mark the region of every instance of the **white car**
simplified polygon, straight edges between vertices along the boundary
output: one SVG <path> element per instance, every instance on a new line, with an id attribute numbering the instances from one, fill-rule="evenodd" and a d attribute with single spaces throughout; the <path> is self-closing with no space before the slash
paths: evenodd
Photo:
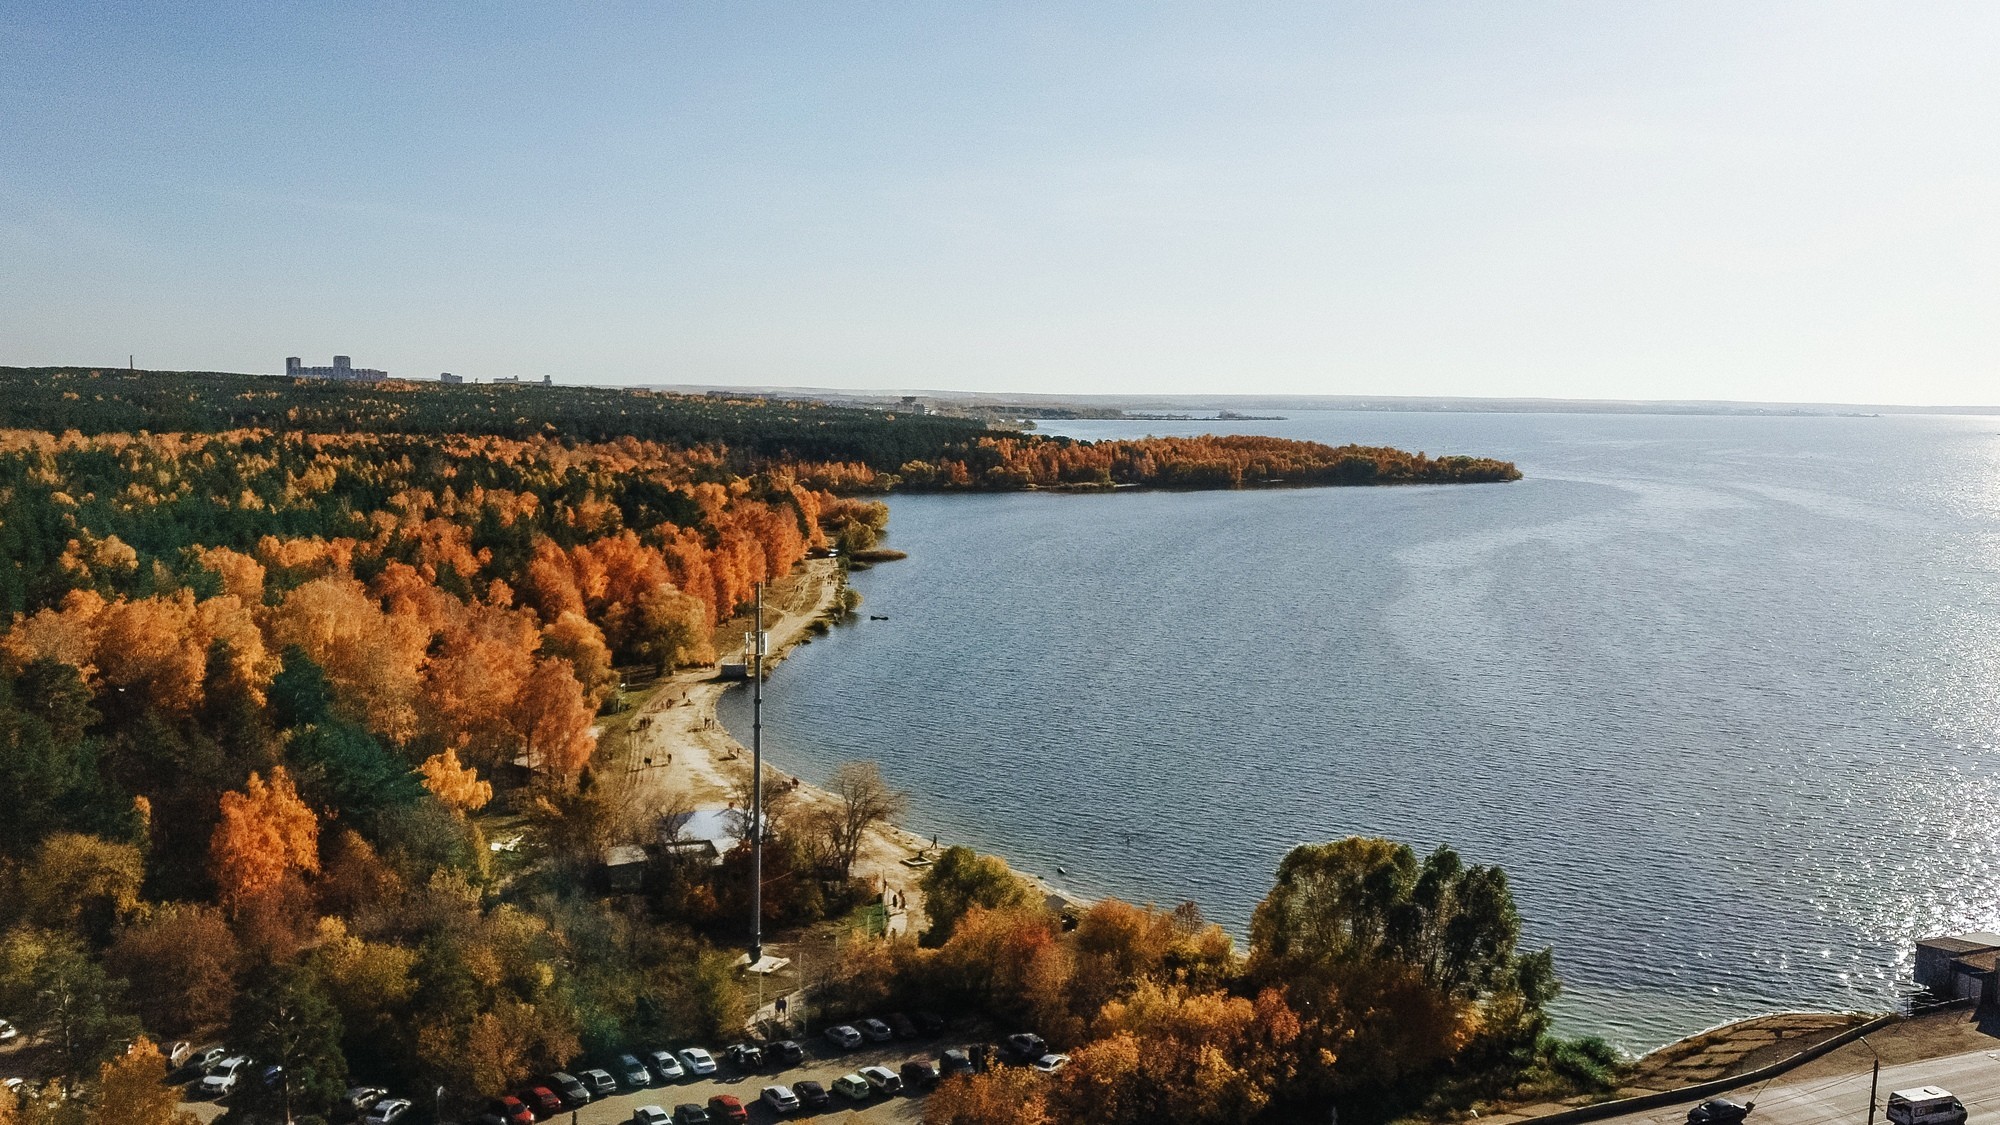
<path id="1" fill-rule="evenodd" d="M 861 1067 L 858 1072 L 875 1090 L 892 1095 L 901 1091 L 903 1085 L 900 1076 L 887 1067 L 876 1065 Z"/>
<path id="2" fill-rule="evenodd" d="M 1050 1053 L 1042 1056 L 1031 1064 L 1034 1069 L 1043 1073 L 1052 1074 L 1059 1070 L 1071 1060 L 1067 1054 Z"/>
<path id="3" fill-rule="evenodd" d="M 686 1077 L 686 1071 L 677 1057 L 671 1052 L 663 1050 L 654 1050 L 645 1055 L 646 1060 L 657 1078 L 662 1082 L 674 1082 Z"/>
<path id="4" fill-rule="evenodd" d="M 362 1120 L 367 1125 L 392 1125 L 406 1115 L 412 1108 L 412 1103 L 406 1099 L 386 1099 L 376 1103 Z"/>
<path id="5" fill-rule="evenodd" d="M 631 1119 L 631 1125 L 670 1125 L 670 1118 L 666 1111 L 658 1105 L 648 1105 L 637 1108 L 633 1113 Z"/>
<path id="6" fill-rule="evenodd" d="M 200 1081 L 200 1091 L 203 1096 L 216 1099 L 223 1098 L 234 1092 L 249 1064 L 247 1059 L 241 1056 L 232 1056 L 222 1061 Z"/>
<path id="7" fill-rule="evenodd" d="M 691 1047 L 680 1051 L 680 1057 L 687 1071 L 698 1076 L 714 1075 L 717 1069 L 717 1065 L 712 1055 L 703 1048 Z"/>
<path id="8" fill-rule="evenodd" d="M 791 1114 L 801 1109 L 801 1101 L 788 1086 L 775 1084 L 764 1087 L 759 1098 L 777 1114 Z"/>
<path id="9" fill-rule="evenodd" d="M 825 1034 L 827 1039 L 836 1046 L 844 1050 L 850 1050 L 862 1045 L 863 1037 L 860 1031 L 849 1025 L 839 1025 L 827 1030 Z"/>
<path id="10" fill-rule="evenodd" d="M 0 1018 L 0 1042 L 10 1041 L 18 1037 L 20 1031 L 7 1021 Z"/>

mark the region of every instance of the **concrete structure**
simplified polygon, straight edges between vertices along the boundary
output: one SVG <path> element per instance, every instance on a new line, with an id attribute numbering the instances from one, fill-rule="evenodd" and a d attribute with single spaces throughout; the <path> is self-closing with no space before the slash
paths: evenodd
<path id="1" fill-rule="evenodd" d="M 449 372 L 440 373 L 439 382 L 445 384 L 462 384 L 464 381 L 463 377 Z"/>
<path id="2" fill-rule="evenodd" d="M 332 366 L 322 367 L 304 367 L 299 357 L 287 357 L 286 362 L 286 375 L 294 378 L 325 379 L 345 381 L 377 381 L 389 378 L 386 371 L 376 369 L 354 368 L 350 356 L 335 355 Z"/>
<path id="3" fill-rule="evenodd" d="M 1917 941 L 1914 972 L 1915 982 L 1940 1000 L 1972 1000 L 1984 1007 L 2000 1002 L 2000 933 L 1974 932 L 1960 935 L 1929 938 Z"/>

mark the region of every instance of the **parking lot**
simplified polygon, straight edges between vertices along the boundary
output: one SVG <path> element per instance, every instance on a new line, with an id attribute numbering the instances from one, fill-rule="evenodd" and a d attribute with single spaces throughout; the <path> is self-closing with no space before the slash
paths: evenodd
<path id="1" fill-rule="evenodd" d="M 711 1096 L 728 1093 L 742 1100 L 755 1123 L 816 1116 L 863 1122 L 916 1122 L 922 1118 L 923 1093 L 907 1091 L 891 1096 L 877 1094 L 864 1102 L 854 1103 L 836 1094 L 830 1107 L 817 1112 L 806 1110 L 781 1118 L 758 1101 L 763 1086 L 812 1079 L 831 1089 L 834 1079 L 868 1065 L 881 1065 L 897 1071 L 905 1060 L 920 1058 L 935 1062 L 940 1051 L 967 1045 L 966 1041 L 948 1036 L 927 1039 L 899 1040 L 881 1044 L 867 1043 L 848 1052 L 838 1052 L 822 1038 L 802 1041 L 807 1056 L 801 1064 L 781 1069 L 767 1065 L 762 1071 L 744 1075 L 718 1054 L 718 1074 L 618 1094 L 575 1110 L 577 1125 L 615 1125 L 629 1120 L 634 1110 L 641 1105 L 658 1105 L 670 1113 L 683 1101 L 704 1105 Z"/>
<path id="2" fill-rule="evenodd" d="M 723 1057 L 719 1045 L 716 1049 L 717 1074 L 618 1093 L 548 1119 L 550 1125 L 566 1125 L 573 1118 L 577 1125 L 624 1125 L 639 1106 L 658 1105 L 671 1115 L 677 1105 L 691 1102 L 705 1107 L 709 1098 L 723 1093 L 737 1097 L 747 1108 L 752 1122 L 818 1118 L 860 1122 L 918 1122 L 922 1117 L 924 1091 L 909 1091 L 887 1096 L 878 1093 L 860 1103 L 835 1094 L 830 1107 L 817 1111 L 807 1109 L 781 1117 L 761 1103 L 760 1092 L 765 1085 L 814 1080 L 831 1090 L 834 1079 L 868 1065 L 880 1065 L 896 1071 L 909 1059 L 923 1059 L 935 1063 L 942 1050 L 966 1046 L 977 1039 L 948 1033 L 937 1037 L 864 1044 L 850 1051 L 839 1052 L 822 1037 L 800 1040 L 807 1056 L 802 1063 L 787 1068 L 769 1064 L 757 1072 L 744 1073 Z M 196 1100 L 184 1104 L 206 1123 L 215 1120 L 226 1107 L 212 1101 Z M 428 1099 L 410 1091 L 392 1090 L 392 1096 L 407 1097 L 421 1105 Z M 579 1061 L 570 1073 L 599 1064 L 599 1060 Z M 653 1049 L 649 1044 L 632 1044 L 635 1053 Z M 478 1109 L 462 1117 L 477 1116 Z"/>

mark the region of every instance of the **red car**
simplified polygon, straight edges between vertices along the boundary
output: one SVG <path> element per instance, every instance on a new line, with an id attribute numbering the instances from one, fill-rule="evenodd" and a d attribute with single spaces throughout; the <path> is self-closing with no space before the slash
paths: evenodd
<path id="1" fill-rule="evenodd" d="M 498 1116 L 509 1125 L 534 1125 L 537 1116 L 529 1104 L 515 1096 L 503 1096 L 490 1101 L 488 1108 L 488 1112 Z"/>
<path id="2" fill-rule="evenodd" d="M 538 1117 L 547 1117 L 563 1112 L 563 1102 L 555 1093 L 546 1087 L 537 1086 L 525 1089 L 517 1095 L 518 1100 L 523 1103 Z"/>
<path id="3" fill-rule="evenodd" d="M 749 1121 L 748 1112 L 739 1099 L 730 1095 L 719 1095 L 709 1099 L 708 1108 L 712 1121 L 740 1125 Z"/>

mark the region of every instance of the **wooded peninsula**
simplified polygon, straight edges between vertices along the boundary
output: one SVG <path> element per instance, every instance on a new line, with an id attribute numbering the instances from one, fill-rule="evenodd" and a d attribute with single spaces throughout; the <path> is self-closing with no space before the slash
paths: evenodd
<path id="1" fill-rule="evenodd" d="M 615 800 L 598 732 L 658 675 L 717 661 L 718 632 L 765 582 L 878 548 L 893 491 L 1492 483 L 1520 478 L 1506 461 L 1244 436 L 1086 442 L 989 430 L 975 422 L 783 401 L 575 387 L 352 383 L 212 373 L 0 367 L 0 898 L 0 1013 L 36 1045 L 39 1087 L 21 1099 L 0 1091 L 0 1125 L 168 1125 L 186 1121 L 160 1044 L 215 1038 L 280 1073 L 231 1097 L 230 1122 L 334 1121 L 350 1084 L 419 1092 L 409 1123 L 466 1119 L 535 1078 L 639 1048 L 743 1040 L 754 1005 L 737 969 L 751 872 L 734 853 L 713 865 L 667 863 L 636 893 L 608 888 L 597 873 L 607 846 L 648 842 L 658 830 Z M 1507 1092 L 1597 1089 L 1616 1071 L 1608 1048 L 1548 1034 L 1552 957 L 1517 949 L 1520 926 L 1503 872 L 1375 839 L 1301 847 L 1283 861 L 1243 950 L 1196 910 L 1103 902 L 1063 917 L 995 858 L 946 848 L 923 878 L 927 925 L 919 936 L 845 942 L 839 962 L 793 1015 L 813 1024 L 890 1009 L 934 1012 L 982 1035 L 1033 1029 L 1069 1058 L 1056 1074 L 1007 1065 L 945 1080 L 924 1106 L 925 1121 L 958 1124 L 1324 1119 L 1331 1105 L 1360 1122 L 1455 1110 Z M 846 803 L 839 818 L 773 816 L 765 840 L 776 925 L 845 919 L 870 893 L 852 873 L 854 818 L 894 807 Z M 502 816 L 519 833 L 500 851 L 489 831 Z"/>

